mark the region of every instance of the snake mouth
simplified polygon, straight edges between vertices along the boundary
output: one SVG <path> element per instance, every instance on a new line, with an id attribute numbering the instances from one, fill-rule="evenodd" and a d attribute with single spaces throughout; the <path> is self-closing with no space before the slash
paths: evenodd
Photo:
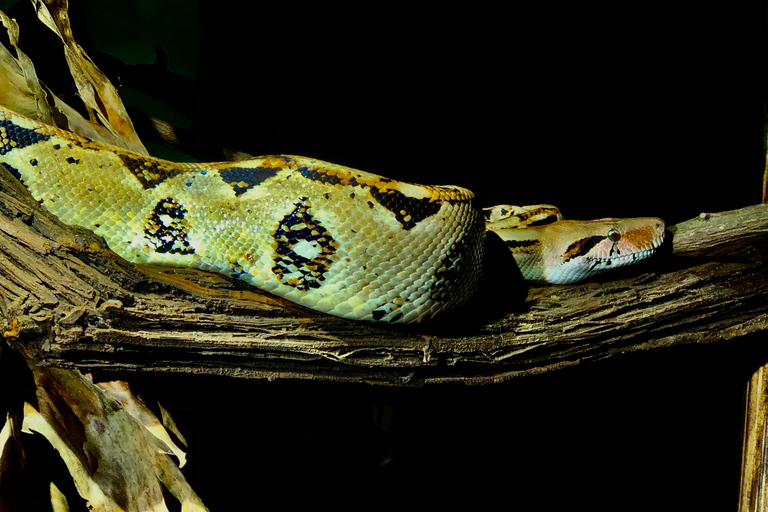
<path id="1" fill-rule="evenodd" d="M 545 281 L 555 284 L 570 284 L 588 279 L 610 270 L 635 264 L 656 254 L 666 239 L 666 229 L 663 220 L 654 218 L 640 218 L 636 219 L 609 219 L 581 224 L 574 226 L 596 226 L 608 229 L 584 236 L 572 243 L 562 254 L 560 265 L 553 267 L 552 271 L 547 273 Z"/>
<path id="2" fill-rule="evenodd" d="M 637 248 L 630 252 L 625 254 L 621 254 L 621 249 L 616 249 L 613 247 L 609 250 L 609 255 L 605 256 L 599 256 L 597 255 L 584 257 L 584 265 L 590 271 L 594 271 L 611 268 L 616 268 L 635 263 L 653 256 L 663 244 L 665 240 L 666 230 L 663 223 L 657 227 L 656 235 L 644 248 Z M 617 254 L 610 254 L 615 250 Z"/>
<path id="3" fill-rule="evenodd" d="M 645 259 L 655 254 L 660 244 L 648 249 L 635 252 L 630 254 L 619 256 L 597 257 L 585 257 L 584 259 L 586 267 L 595 267 L 599 265 L 603 265 L 607 267 L 620 267 L 629 264 L 635 263 Z"/>

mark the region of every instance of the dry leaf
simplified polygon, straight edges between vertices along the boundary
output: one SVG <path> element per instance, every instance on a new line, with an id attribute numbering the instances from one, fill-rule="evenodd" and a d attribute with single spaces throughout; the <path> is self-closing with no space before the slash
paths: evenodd
<path id="1" fill-rule="evenodd" d="M 123 407 L 134 419 L 140 423 L 165 446 L 163 453 L 173 453 L 179 460 L 179 467 L 183 467 L 186 463 L 186 454 L 171 440 L 170 436 L 158 419 L 141 400 L 134 396 L 130 391 L 128 383 L 123 381 L 112 381 L 95 384 L 99 387 L 112 399 L 120 403 Z M 162 410 L 160 415 L 164 417 L 164 410 Z"/>
<path id="2" fill-rule="evenodd" d="M 18 44 L 19 34 L 19 27 L 15 20 L 9 18 L 4 12 L 0 11 L 0 20 L 7 30 L 10 42 L 13 46 L 19 58 L 14 58 L 4 46 L 0 45 L 0 74 L 3 78 L 0 82 L 0 103 L 10 107 L 21 114 L 38 119 L 49 124 L 53 124 L 49 109 L 45 100 L 45 93 L 40 85 L 32 62 L 20 49 Z"/>
<path id="3" fill-rule="evenodd" d="M 58 126 L 85 137 L 147 154 L 143 146 L 137 147 L 96 122 L 92 123 L 83 118 L 76 110 L 62 101 L 38 80 L 33 63 L 20 47 L 19 40 L 19 28 L 14 19 L 9 19 L 4 12 L 0 11 L 0 20 L 7 29 L 11 43 L 14 47 L 17 57 L 13 56 L 4 46 L 0 46 L 0 104 L 29 117 L 45 123 Z"/>
<path id="4" fill-rule="evenodd" d="M 33 4 L 40 20 L 60 37 L 64 45 L 65 56 L 79 93 L 86 106 L 112 134 L 116 138 L 125 142 L 124 147 L 145 155 L 148 153 L 135 131 L 133 125 L 115 88 L 107 78 L 90 59 L 82 48 L 74 39 L 67 12 L 68 4 L 67 0 L 49 0 L 45 3 L 41 0 L 33 0 Z"/>
<path id="5" fill-rule="evenodd" d="M 36 432 L 44 436 L 59 453 L 72 476 L 78 492 L 94 511 L 110 511 L 139 512 L 168 510 L 162 490 L 163 486 L 182 503 L 182 510 L 197 511 L 207 510 L 195 493 L 191 489 L 178 468 L 165 453 L 166 445 L 162 442 L 108 393 L 76 371 L 31 366 L 36 383 L 39 412 L 31 404 L 25 403 L 22 431 L 26 433 Z"/>

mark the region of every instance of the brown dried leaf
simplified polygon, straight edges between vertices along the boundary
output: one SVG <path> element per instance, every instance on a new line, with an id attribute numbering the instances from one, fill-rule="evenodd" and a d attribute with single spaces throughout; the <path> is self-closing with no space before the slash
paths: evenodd
<path id="1" fill-rule="evenodd" d="M 13 108 L 17 112 L 40 120 L 47 123 L 52 124 L 52 119 L 45 100 L 45 93 L 40 85 L 32 62 L 18 47 L 19 27 L 15 20 L 8 17 L 4 12 L 0 11 L 0 20 L 7 30 L 10 41 L 14 48 L 18 58 L 14 58 L 4 46 L 0 45 L 0 74 L 3 78 L 0 82 L 0 103 Z"/>
<path id="2" fill-rule="evenodd" d="M 52 481 L 49 487 L 51 499 L 51 503 L 53 512 L 69 512 L 69 508 L 68 503 L 66 497 L 58 488 Z"/>
<path id="3" fill-rule="evenodd" d="M 128 410 L 115 398 L 116 394 L 105 391 L 78 372 L 31 365 L 37 388 L 38 410 L 26 402 L 22 430 L 26 433 L 36 432 L 44 436 L 59 453 L 72 476 L 78 492 L 94 511 L 108 511 L 141 512 L 167 509 L 162 488 L 168 489 L 179 501 L 185 511 L 208 511 L 202 502 L 192 490 L 177 467 L 166 454 L 167 446 L 152 433 Z"/>
<path id="4" fill-rule="evenodd" d="M 170 412 L 165 409 L 162 404 L 158 403 L 158 407 L 160 408 L 161 419 L 164 427 L 175 435 L 186 448 L 187 442 L 177 426 Z"/>
<path id="5" fill-rule="evenodd" d="M 45 3 L 41 0 L 33 0 L 33 4 L 40 20 L 60 37 L 64 45 L 65 56 L 79 93 L 91 115 L 97 118 L 116 140 L 122 141 L 121 146 L 145 155 L 149 153 L 140 140 L 115 88 L 108 79 L 91 60 L 79 44 L 74 40 L 67 12 L 68 4 L 67 0 L 49 0 Z"/>
<path id="6" fill-rule="evenodd" d="M 37 120 L 69 130 L 82 136 L 134 150 L 138 150 L 98 123 L 92 123 L 86 120 L 74 109 L 55 96 L 37 77 L 33 63 L 19 47 L 19 28 L 15 21 L 0 10 L 0 20 L 7 29 L 11 43 L 14 47 L 17 57 L 13 56 L 4 46 L 0 46 L 0 103 L 10 109 Z M 147 154 L 142 145 L 142 153 Z"/>
<path id="7" fill-rule="evenodd" d="M 12 428 L 12 421 L 10 415 L 11 414 L 7 414 L 4 422 L 2 428 L 0 428 L 0 478 L 2 475 L 2 469 L 5 465 L 6 459 L 8 457 L 6 447 L 8 445 L 11 438 Z"/>
<path id="8" fill-rule="evenodd" d="M 163 426 L 161 422 L 147 406 L 130 391 L 128 383 L 123 381 L 112 381 L 95 384 L 100 388 L 112 399 L 120 403 L 128 413 L 162 443 L 166 446 L 165 453 L 173 453 L 179 460 L 179 467 L 183 467 L 186 463 L 186 454 L 172 441 L 168 432 Z M 162 410 L 161 415 L 165 421 L 164 409 Z"/>

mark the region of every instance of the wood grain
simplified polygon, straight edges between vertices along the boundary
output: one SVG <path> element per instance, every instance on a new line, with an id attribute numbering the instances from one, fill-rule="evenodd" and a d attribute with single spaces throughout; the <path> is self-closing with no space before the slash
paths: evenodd
<path id="1" fill-rule="evenodd" d="M 384 328 L 321 315 L 264 294 L 236 280 L 193 270 L 167 272 L 133 267 L 110 252 L 101 239 L 84 230 L 63 225 L 40 207 L 6 171 L 0 168 L 0 331 L 10 346 L 45 365 L 67 368 L 191 372 L 259 378 L 310 378 L 409 386 L 443 382 L 488 383 L 580 364 L 620 353 L 683 344 L 732 340 L 766 330 L 768 323 L 768 269 L 766 265 L 768 205 L 757 205 L 733 211 L 703 215 L 669 228 L 671 239 L 662 254 L 643 265 L 620 271 L 605 279 L 571 286 L 524 287 L 512 276 L 487 288 L 479 301 L 451 322 L 402 329 Z M 490 266 L 506 263 L 489 239 Z"/>

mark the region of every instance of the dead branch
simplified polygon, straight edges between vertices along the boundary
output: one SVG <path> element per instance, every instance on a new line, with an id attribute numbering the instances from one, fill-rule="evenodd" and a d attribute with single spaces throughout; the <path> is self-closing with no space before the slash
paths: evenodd
<path id="1" fill-rule="evenodd" d="M 600 281 L 565 287 L 549 286 L 526 289 L 518 282 L 492 283 L 473 308 L 450 325 L 429 325 L 415 329 L 382 328 L 324 316 L 263 294 L 238 281 L 198 271 L 167 273 L 133 267 L 107 250 L 102 240 L 84 230 L 63 225 L 32 200 L 25 189 L 0 168 L 0 331 L 9 345 L 42 364 L 64 368 L 191 372 L 262 378 L 313 378 L 401 385 L 447 382 L 486 383 L 573 365 L 619 353 L 672 345 L 730 340 L 768 328 L 768 268 L 765 261 L 768 242 L 768 204 L 707 215 L 673 226 L 671 250 L 651 263 Z M 510 290 L 522 290 L 521 301 Z"/>

